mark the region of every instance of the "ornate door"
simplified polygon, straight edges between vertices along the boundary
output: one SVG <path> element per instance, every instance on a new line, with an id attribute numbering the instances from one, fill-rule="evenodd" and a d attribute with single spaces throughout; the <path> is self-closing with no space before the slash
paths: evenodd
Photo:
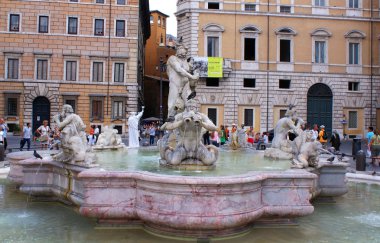
<path id="1" fill-rule="evenodd" d="M 40 126 L 42 125 L 43 120 L 48 120 L 50 125 L 50 102 L 46 97 L 40 96 L 36 98 L 35 98 L 33 102 L 33 121 L 32 126 L 33 124 L 33 132 Z"/>
<path id="2" fill-rule="evenodd" d="M 314 123 L 315 124 L 319 125 L 325 125 L 325 129 L 331 136 L 332 128 L 332 115 L 333 99 L 333 95 L 331 89 L 326 85 L 321 83 L 317 83 L 310 87 L 308 92 L 307 109 L 307 121 L 312 127 Z"/>

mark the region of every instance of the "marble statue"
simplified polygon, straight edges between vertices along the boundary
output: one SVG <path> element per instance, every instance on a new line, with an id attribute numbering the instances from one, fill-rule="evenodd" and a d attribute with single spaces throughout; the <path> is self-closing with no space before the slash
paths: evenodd
<path id="1" fill-rule="evenodd" d="M 238 129 L 237 132 L 238 141 L 239 147 L 246 148 L 248 143 L 247 144 L 247 139 L 246 130 L 244 128 L 244 124 L 241 124 L 241 128 Z"/>
<path id="2" fill-rule="evenodd" d="M 187 60 L 187 47 L 181 43 L 183 42 L 181 41 L 177 44 L 177 48 L 176 55 L 170 57 L 167 62 L 167 72 L 169 79 L 168 113 L 168 119 L 172 121 L 175 115 L 182 112 L 184 109 L 186 99 L 190 99 L 195 97 L 195 86 L 196 82 L 199 78 L 199 73 L 192 74 L 193 70 L 192 69 L 191 57 L 189 63 Z M 186 89 L 191 90 L 191 93 L 185 92 Z"/>
<path id="3" fill-rule="evenodd" d="M 231 136 L 230 134 L 231 138 L 230 147 L 234 150 L 236 150 L 240 148 L 240 146 L 238 140 L 238 134 L 237 129 L 235 124 L 233 124 L 232 127 L 231 132 Z"/>
<path id="4" fill-rule="evenodd" d="M 205 146 L 201 141 L 202 136 L 205 130 L 211 131 L 215 131 L 218 129 L 207 116 L 197 111 L 197 104 L 195 100 L 191 99 L 186 102 L 185 111 L 176 115 L 174 122 L 167 122 L 161 126 L 161 130 L 167 130 L 172 131 L 165 135 L 163 139 L 159 140 L 158 145 L 160 151 L 161 159 L 160 163 L 164 165 L 178 166 L 179 165 L 199 165 L 210 166 L 214 164 L 218 157 L 218 148 L 212 145 Z M 176 139 L 175 147 L 174 148 L 170 138 L 174 132 Z"/>
<path id="5" fill-rule="evenodd" d="M 302 128 L 305 123 L 302 119 L 298 117 L 294 106 L 290 105 L 284 117 L 278 121 L 274 130 L 274 137 L 272 141 L 272 147 L 265 150 L 264 156 L 275 159 L 287 159 L 292 160 L 293 166 L 297 168 L 316 167 L 318 164 L 321 147 L 319 142 L 313 140 L 313 135 L 312 131 L 304 131 Z M 288 132 L 294 133 L 297 137 L 292 141 L 288 139 Z"/>
<path id="6" fill-rule="evenodd" d="M 88 164 L 93 163 L 91 156 L 86 152 L 89 152 L 89 148 L 87 144 L 85 129 L 86 127 L 81 118 L 76 114 L 74 114 L 73 109 L 70 105 L 66 104 L 63 107 L 62 112 L 54 117 L 53 119 L 58 126 L 58 128 L 61 132 L 61 147 L 60 152 L 55 155 L 53 155 L 53 159 L 60 162 L 82 162 Z"/>
<path id="7" fill-rule="evenodd" d="M 118 130 L 110 128 L 107 126 L 105 126 L 104 131 L 100 134 L 97 142 L 95 146 L 93 146 L 93 149 L 97 150 L 108 149 L 116 149 L 125 147 L 124 143 L 122 143 L 122 141 L 121 137 L 118 133 Z"/>
<path id="8" fill-rule="evenodd" d="M 142 108 L 142 111 L 137 114 L 135 113 L 137 112 L 131 112 L 131 113 L 128 119 L 128 124 L 129 130 L 128 128 L 129 134 L 129 147 L 131 148 L 135 148 L 139 147 L 139 135 L 140 137 L 139 130 L 139 121 L 143 114 L 144 110 L 144 105 Z"/>

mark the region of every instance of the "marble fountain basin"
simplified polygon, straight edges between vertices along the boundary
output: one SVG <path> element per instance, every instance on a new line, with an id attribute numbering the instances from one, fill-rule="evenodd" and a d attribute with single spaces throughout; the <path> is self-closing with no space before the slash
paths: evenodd
<path id="1" fill-rule="evenodd" d="M 160 234 L 193 237 L 207 237 L 233 235 L 249 229 L 256 222 L 263 219 L 278 220 L 303 216 L 313 213 L 314 208 L 310 200 L 318 196 L 340 196 L 347 192 L 345 176 L 347 163 L 322 163 L 319 168 L 306 170 L 291 169 L 282 162 L 278 162 L 278 168 L 261 166 L 257 169 L 248 165 L 256 162 L 251 158 L 257 156 L 262 158 L 262 154 L 249 151 L 237 158 L 245 158 L 242 167 L 247 169 L 231 174 L 227 165 L 226 172 L 182 172 L 174 171 L 166 172 L 167 169 L 158 167 L 158 152 L 150 152 L 146 155 L 151 162 L 135 161 L 144 157 L 136 150 L 119 152 L 129 154 L 125 159 L 127 165 L 123 169 L 112 168 L 109 154 L 99 154 L 99 166 L 88 166 L 77 164 L 64 164 L 54 161 L 46 152 L 43 160 L 32 158 L 23 152 L 12 153 L 7 156 L 11 168 L 8 179 L 19 186 L 20 191 L 36 197 L 49 198 L 78 206 L 80 215 L 97 219 L 99 223 L 116 226 L 123 225 L 140 225 L 146 229 Z M 235 156 L 230 155 L 230 163 L 234 165 Z M 226 165 L 220 162 L 221 169 Z M 145 167 L 144 162 L 151 166 Z"/>

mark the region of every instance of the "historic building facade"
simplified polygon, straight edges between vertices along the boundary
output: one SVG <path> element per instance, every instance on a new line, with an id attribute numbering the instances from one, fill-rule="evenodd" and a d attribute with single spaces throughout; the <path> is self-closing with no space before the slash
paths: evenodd
<path id="1" fill-rule="evenodd" d="M 364 135 L 367 126 L 371 125 L 380 127 L 380 78 L 379 51 L 380 25 L 379 0 L 236 0 L 232 1 L 180 0 L 177 7 L 178 37 L 182 36 L 192 56 L 218 56 L 224 58 L 224 77 L 220 79 L 202 79 L 198 84 L 198 96 L 202 111 L 210 116 L 218 125 L 235 123 L 255 126 L 256 131 L 266 131 L 271 129 L 284 113 L 289 104 L 296 105 L 299 115 L 310 124 L 325 125 L 330 133 L 332 128 L 349 135 Z"/>
<path id="2" fill-rule="evenodd" d="M 139 103 L 139 90 L 141 89 L 143 65 L 142 58 L 144 53 L 140 50 L 149 34 L 149 5 L 147 0 L 49 0 L 45 1 L 19 0 L 2 0 L 0 11 L 0 101 L 0 114 L 12 128 L 17 124 L 21 126 L 27 122 L 31 122 L 35 130 L 45 119 L 51 121 L 52 117 L 59 112 L 63 104 L 70 104 L 83 119 L 89 129 L 90 125 L 112 125 L 121 133 L 125 131 L 127 122 L 125 114 L 129 111 L 137 111 Z"/>
<path id="3" fill-rule="evenodd" d="M 175 54 L 175 46 L 172 46 L 174 41 L 172 37 L 167 39 L 167 19 L 169 16 L 159 11 L 155 10 L 150 12 L 150 22 L 151 34 L 146 44 L 145 70 L 144 87 L 144 98 L 145 108 L 144 117 L 148 117 L 165 118 L 167 115 L 167 100 L 169 89 L 168 79 L 165 68 L 165 63 L 170 56 Z M 160 95 L 161 84 L 162 86 L 162 98 Z M 170 39 L 170 43 L 168 43 L 168 39 Z"/>

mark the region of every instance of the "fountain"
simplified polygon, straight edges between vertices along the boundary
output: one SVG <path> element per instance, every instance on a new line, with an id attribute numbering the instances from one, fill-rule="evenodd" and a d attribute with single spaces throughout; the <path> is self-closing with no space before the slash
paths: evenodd
<path id="1" fill-rule="evenodd" d="M 347 163 L 320 161 L 311 168 L 299 169 L 290 169 L 290 162 L 285 160 L 273 162 L 264 158 L 262 153 L 246 151 L 239 153 L 220 151 L 214 146 L 204 146 L 199 142 L 204 130 L 216 130 L 215 126 L 206 115 L 198 112 L 195 89 L 190 87 L 188 96 L 184 90 L 199 76 L 190 73 L 190 67 L 186 60 L 186 49 L 183 44 L 177 51 L 176 59 L 171 57 L 168 69 L 170 81 L 169 108 L 169 120 L 161 128 L 169 130 L 158 146 L 159 151 L 121 150 L 97 152 L 97 164 L 93 163 L 91 154 L 85 146 L 77 148 L 78 144 L 82 142 L 83 125 L 79 117 L 73 113 L 69 106 L 65 106 L 61 115 L 56 117 L 56 121 L 63 133 L 62 151 L 53 156 L 45 155 L 42 160 L 25 156 L 22 151 L 7 155 L 11 165 L 9 179 L 18 186 L 20 191 L 36 197 L 50 197 L 56 200 L 67 202 L 77 206 L 81 215 L 97 219 L 98 223 L 104 225 L 140 225 L 151 232 L 170 235 L 200 238 L 236 235 L 249 229 L 260 221 L 283 222 L 283 218 L 293 218 L 312 214 L 315 208 L 309 201 L 319 196 L 340 196 L 347 192 L 345 177 Z M 105 166 L 117 162 L 112 157 L 118 157 L 127 168 L 123 170 Z M 311 159 L 316 160 L 317 156 L 297 156 L 297 164 Z M 259 169 L 249 167 L 257 161 L 264 163 Z M 239 171 L 232 170 L 230 165 L 244 168 Z M 305 149 L 301 145 L 299 154 L 306 155 Z M 271 170 L 265 167 L 269 165 L 275 165 Z M 279 140 L 281 146 L 287 143 Z M 308 147 L 308 153 L 314 152 Z"/>
<path id="2" fill-rule="evenodd" d="M 123 143 L 120 135 L 118 135 L 118 130 L 110 128 L 106 125 L 104 131 L 100 134 L 96 145 L 92 147 L 95 150 L 113 150 L 117 149 L 126 148 L 125 144 Z"/>

